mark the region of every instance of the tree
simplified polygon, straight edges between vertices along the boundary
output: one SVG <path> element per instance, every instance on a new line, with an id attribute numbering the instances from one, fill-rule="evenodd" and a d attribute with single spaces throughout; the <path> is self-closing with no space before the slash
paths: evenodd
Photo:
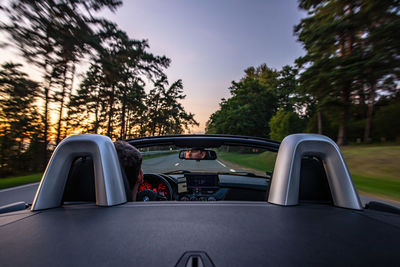
<path id="1" fill-rule="evenodd" d="M 301 20 L 300 24 L 295 27 L 295 32 L 298 36 L 298 40 L 304 44 L 307 54 L 296 61 L 300 67 L 307 67 L 301 75 L 300 81 L 307 90 L 321 102 L 325 96 L 329 95 L 340 100 L 341 109 L 340 114 L 341 119 L 338 134 L 338 145 L 344 145 L 347 141 L 347 127 L 349 114 L 350 100 L 353 89 L 353 78 L 359 73 L 354 73 L 356 58 L 353 49 L 356 37 L 354 21 L 354 7 L 351 1 L 318 1 L 304 0 L 300 2 L 299 7 L 308 11 L 309 17 Z"/>
<path id="2" fill-rule="evenodd" d="M 274 140 L 278 140 L 280 141 L 288 135 L 296 133 L 300 133 L 304 131 L 305 125 L 305 121 L 298 116 L 298 114 L 292 111 L 288 111 L 281 109 L 272 117 L 269 124 L 271 129 L 270 138 Z"/>
<path id="3" fill-rule="evenodd" d="M 388 104 L 383 106 L 378 109 L 374 118 L 373 123 L 375 127 L 374 132 L 376 136 L 381 140 L 400 141 L 400 119 L 399 121 L 400 113 L 400 99 L 399 94 L 397 97 L 393 97 Z"/>
<path id="4" fill-rule="evenodd" d="M 99 50 L 99 55 L 93 59 L 100 67 L 100 71 L 102 78 L 103 89 L 108 100 L 107 107 L 107 135 L 111 136 L 115 135 L 113 122 L 116 116 L 118 117 L 117 109 L 121 108 L 118 99 L 123 99 L 123 114 L 126 110 L 126 97 L 128 93 L 133 97 L 133 91 L 137 90 L 142 83 L 141 77 L 144 76 L 151 80 L 164 76 L 163 69 L 168 67 L 171 60 L 164 56 L 156 56 L 146 51 L 149 46 L 146 40 L 136 40 L 130 39 L 126 33 L 113 24 L 105 21 L 103 26 L 104 30 L 100 31 L 100 37 L 103 42 Z M 142 94 L 139 91 L 136 91 L 136 97 L 141 98 Z M 138 103 L 142 101 L 139 98 Z M 122 120 L 125 124 L 125 119 Z"/>
<path id="5" fill-rule="evenodd" d="M 305 56 L 300 58 L 296 61 L 303 71 L 300 78 L 300 82 L 306 93 L 312 95 L 316 101 L 319 111 L 323 108 L 334 105 L 339 109 L 338 114 L 340 118 L 337 143 L 341 145 L 346 144 L 348 123 L 352 114 L 350 112 L 352 104 L 363 99 L 368 103 L 367 123 L 365 130 L 365 140 L 369 135 L 374 103 L 377 97 L 376 93 L 385 87 L 379 86 L 388 83 L 383 81 L 398 73 L 399 59 L 399 42 L 392 33 L 399 30 L 399 5 L 397 0 L 379 1 L 366 0 L 362 1 L 340 0 L 303 0 L 298 4 L 301 9 L 308 11 L 309 16 L 301 20 L 300 24 L 295 27 L 295 33 L 307 52 Z"/>
<path id="6" fill-rule="evenodd" d="M 1 66 L 0 75 L 0 163 L 1 161 L 0 172 L 2 175 L 9 174 L 23 170 L 26 163 L 22 158 L 27 147 L 31 144 L 34 137 L 39 135 L 41 126 L 39 116 L 35 102 L 40 90 L 39 84 L 27 78 L 26 74 L 17 69 L 22 65 L 11 63 L 5 63 Z"/>
<path id="7" fill-rule="evenodd" d="M 282 69 L 278 73 L 278 80 L 275 92 L 278 100 L 278 104 L 279 108 L 284 109 L 290 111 L 292 111 L 303 108 L 301 106 L 303 105 L 301 100 L 304 96 L 300 95 L 298 89 L 298 81 L 296 77 L 298 70 L 291 66 L 287 65 L 282 67 Z"/>
<path id="8" fill-rule="evenodd" d="M 69 131 L 72 132 L 76 131 L 86 133 L 93 133 L 98 134 L 102 124 L 106 120 L 105 115 L 106 106 L 102 86 L 102 77 L 100 73 L 101 67 L 97 64 L 92 64 L 86 74 L 76 94 L 72 95 L 68 107 L 68 115 L 70 123 L 69 124 L 70 127 Z"/>
<path id="9" fill-rule="evenodd" d="M 163 69 L 169 66 L 170 60 L 164 56 L 156 56 L 147 52 L 148 44 L 146 40 L 131 40 L 126 33 L 113 24 L 107 21 L 102 21 L 103 27 L 99 34 L 99 38 L 102 42 L 98 49 L 98 53 L 92 57 L 92 64 L 76 95 L 72 96 L 69 115 L 73 118 L 75 128 L 85 123 L 80 118 L 83 113 L 87 114 L 91 122 L 83 127 L 88 131 L 92 131 L 104 133 L 111 137 L 117 137 L 123 140 L 127 137 L 145 133 L 147 131 L 145 125 L 146 121 L 143 117 L 147 117 L 145 103 L 146 95 L 144 89 L 146 77 L 148 81 L 158 80 L 167 81 Z"/>
<path id="10" fill-rule="evenodd" d="M 375 1 L 370 0 L 361 2 L 359 13 L 363 23 L 362 40 L 360 48 L 362 54 L 363 86 L 364 92 L 366 96 L 366 103 L 368 107 L 364 135 L 364 141 L 369 142 L 371 138 L 371 128 L 375 104 L 377 100 L 380 96 L 394 93 L 396 89 L 397 85 L 394 81 L 399 79 L 400 67 L 400 40 L 396 37 L 394 33 L 400 30 L 400 2 L 395 0 Z"/>
<path id="11" fill-rule="evenodd" d="M 165 76 L 154 82 L 154 88 L 149 93 L 146 101 L 147 111 L 146 117 L 148 121 L 147 127 L 150 135 L 181 134 L 184 129 L 188 130 L 190 126 L 194 125 L 198 126 L 198 122 L 194 120 L 194 115 L 185 111 L 182 105 L 179 101 L 184 99 L 186 97 L 183 93 L 183 84 L 181 80 L 176 81 L 166 88 L 169 84 Z"/>
<path id="12" fill-rule="evenodd" d="M 222 99 L 219 110 L 212 114 L 207 124 L 206 133 L 230 134 L 243 135 L 265 137 L 269 136 L 269 121 L 272 116 L 276 112 L 278 99 L 276 92 L 278 85 L 278 72 L 269 68 L 264 64 L 257 68 L 251 67 L 245 70 L 245 77 L 238 82 L 232 82 L 232 86 L 229 89 L 233 97 L 226 100 Z"/>
<path id="13" fill-rule="evenodd" d="M 123 2 L 116 0 L 92 0 L 88 1 L 80 0 L 59 1 L 55 0 L 34 1 L 20 0 L 13 0 L 8 7 L 2 7 L 10 22 L 1 24 L 0 28 L 8 33 L 16 46 L 28 62 L 33 62 L 42 71 L 43 79 L 43 97 L 44 101 L 43 120 L 44 127 L 43 142 L 43 168 L 47 163 L 48 132 L 49 126 L 49 111 L 50 95 L 54 80 L 59 73 L 54 67 L 59 65 L 60 63 L 64 64 L 64 75 L 66 71 L 65 65 L 72 59 L 71 55 L 74 55 L 73 50 L 66 49 L 68 45 L 66 40 L 73 40 L 71 47 L 81 46 L 81 42 L 78 46 L 75 38 L 85 36 L 80 31 L 83 29 L 89 30 L 87 23 L 91 22 L 97 24 L 99 20 L 93 17 L 91 12 L 101 10 L 104 6 L 113 10 Z M 61 118 L 63 102 L 62 101 L 60 110 Z M 80 13 L 83 9 L 87 14 Z M 97 43 L 92 40 L 92 44 Z"/>

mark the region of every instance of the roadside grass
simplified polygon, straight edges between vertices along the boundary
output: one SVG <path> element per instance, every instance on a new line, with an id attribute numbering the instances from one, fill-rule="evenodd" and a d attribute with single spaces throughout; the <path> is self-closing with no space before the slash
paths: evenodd
<path id="1" fill-rule="evenodd" d="M 238 165 L 248 168 L 264 172 L 272 172 L 274 167 L 277 153 L 267 151 L 259 154 L 244 154 L 237 152 L 222 152 L 218 154 L 218 157 L 225 161 L 231 162 Z"/>
<path id="2" fill-rule="evenodd" d="M 29 175 L 12 177 L 0 178 L 0 189 L 3 189 L 16 186 L 27 184 L 31 183 L 38 182 L 41 180 L 43 174 L 41 173 L 34 173 L 36 174 L 31 174 Z"/>
<path id="3" fill-rule="evenodd" d="M 352 174 L 353 181 L 358 191 L 367 193 L 398 201 L 400 201 L 400 179 L 393 179 L 378 177 L 367 176 L 363 176 L 355 174 Z"/>
<path id="4" fill-rule="evenodd" d="M 341 148 L 342 152 L 352 176 L 357 189 L 359 191 L 395 200 L 400 201 L 400 145 L 382 146 L 370 146 L 356 145 Z"/>
<path id="5" fill-rule="evenodd" d="M 355 145 L 341 148 L 343 154 L 353 179 L 353 181 L 358 191 L 398 201 L 400 201 L 400 146 L 365 146 Z M 266 152 L 259 154 L 243 154 L 236 152 L 232 153 L 224 152 L 217 155 L 223 160 L 248 168 L 261 171 L 272 171 L 275 163 L 276 153 Z"/>

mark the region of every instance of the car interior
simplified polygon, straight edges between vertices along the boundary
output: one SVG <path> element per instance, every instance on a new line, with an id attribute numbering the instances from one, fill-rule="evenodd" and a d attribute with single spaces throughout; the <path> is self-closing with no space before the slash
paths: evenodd
<path id="1" fill-rule="evenodd" d="M 240 173 L 225 173 L 175 170 L 169 172 L 145 173 L 145 183 L 138 194 L 139 201 L 128 202 L 132 193 L 127 190 L 127 178 L 121 168 L 113 143 L 108 137 L 93 135 L 72 136 L 63 141 L 55 151 L 37 191 L 33 204 L 30 209 L 0 214 L 1 259 L 6 259 L 9 266 L 79 266 L 83 265 L 108 266 L 240 266 L 355 265 L 393 266 L 398 260 L 398 247 L 400 218 L 398 209 L 379 203 L 370 202 L 366 208 L 362 207 L 340 152 L 332 140 L 319 135 L 300 134 L 290 136 L 280 144 L 240 137 L 213 136 L 167 137 L 139 139 L 136 144 L 182 142 L 188 139 L 197 141 L 192 147 L 219 147 L 219 142 L 265 144 L 278 154 L 273 172 L 262 177 Z M 206 139 L 214 146 L 200 144 Z"/>
<path id="2" fill-rule="evenodd" d="M 149 185 L 151 190 L 160 185 L 165 188 L 170 188 L 170 190 L 166 190 L 166 198 L 157 199 L 159 200 L 190 201 L 230 200 L 245 201 L 264 201 L 268 198 L 269 186 L 272 178 L 251 178 L 253 183 L 249 186 L 246 179 L 239 179 L 243 183 L 237 183 L 238 177 L 234 177 L 236 183 L 222 182 L 219 177 L 224 178 L 230 175 L 220 175 L 211 173 L 197 172 L 199 173 L 173 174 L 169 175 L 165 174 L 145 174 L 145 183 Z M 304 203 L 333 204 L 331 193 L 322 161 L 316 157 L 305 156 L 301 162 L 300 183 L 299 202 Z M 63 196 L 63 203 L 71 204 L 85 202 L 96 202 L 94 169 L 93 164 L 93 159 L 89 156 L 80 156 L 74 160 L 70 169 Z M 128 185 L 128 180 L 122 167 L 121 169 L 127 200 L 132 200 L 132 193 Z M 179 192 L 179 186 L 181 178 L 185 178 L 187 185 L 187 192 Z M 267 180 L 256 184 L 253 180 Z M 144 201 L 142 196 L 139 201 Z"/>

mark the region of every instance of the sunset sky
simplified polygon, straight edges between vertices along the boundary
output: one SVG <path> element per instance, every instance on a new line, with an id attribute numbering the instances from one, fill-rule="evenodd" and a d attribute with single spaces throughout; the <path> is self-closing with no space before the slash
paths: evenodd
<path id="1" fill-rule="evenodd" d="M 195 114 L 195 118 L 201 125 L 191 131 L 195 133 L 204 133 L 205 124 L 211 114 L 217 110 L 220 99 L 229 97 L 229 88 L 231 81 L 240 79 L 247 67 L 259 65 L 265 63 L 270 67 L 278 69 L 287 64 L 292 64 L 296 58 L 304 54 L 304 50 L 293 35 L 293 28 L 305 14 L 299 11 L 295 0 L 279 1 L 251 1 L 171 0 L 167 1 L 155 0 L 141 0 L 129 1 L 125 0 L 123 6 L 114 13 L 108 12 L 101 12 L 103 16 L 117 23 L 131 38 L 140 39 L 148 39 L 151 52 L 157 55 L 165 55 L 173 61 L 166 73 L 171 83 L 178 79 L 182 79 L 187 97 L 183 102 L 186 110 Z M 9 60 L 23 62 L 15 54 L 12 49 L 6 48 L 0 54 L 0 63 Z M 27 65 L 24 69 L 34 78 L 39 80 L 39 75 Z M 88 65 L 83 63 L 78 71 L 83 73 Z M 4 35 L 0 35 L 0 39 L 4 39 Z"/>

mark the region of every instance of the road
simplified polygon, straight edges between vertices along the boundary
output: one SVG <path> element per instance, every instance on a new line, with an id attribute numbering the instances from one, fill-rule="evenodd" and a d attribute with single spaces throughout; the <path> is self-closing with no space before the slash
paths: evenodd
<path id="1" fill-rule="evenodd" d="M 244 168 L 238 168 L 232 165 L 230 165 L 220 160 L 205 160 L 201 161 L 191 160 L 185 160 L 179 159 L 178 154 L 172 154 L 166 156 L 145 160 L 144 160 L 142 164 L 142 168 L 145 173 L 161 173 L 177 170 L 203 171 L 207 170 L 211 172 L 248 172 L 251 171 Z"/>
<path id="2" fill-rule="evenodd" d="M 193 160 L 183 160 L 179 159 L 177 154 L 172 154 L 170 155 L 144 160 L 142 164 L 143 171 L 146 173 L 155 173 L 166 172 L 176 170 L 181 170 L 202 171 L 206 170 L 212 172 L 251 172 L 252 170 L 236 167 L 220 160 L 199 161 Z M 33 184 L 25 185 L 7 189 L 0 190 L 0 206 L 19 201 L 24 201 L 27 203 L 32 203 L 39 183 L 35 183 Z M 371 201 L 379 201 L 400 208 L 400 203 L 398 202 L 387 200 L 377 199 L 373 197 L 369 196 L 360 195 L 360 198 L 363 205 Z"/>

